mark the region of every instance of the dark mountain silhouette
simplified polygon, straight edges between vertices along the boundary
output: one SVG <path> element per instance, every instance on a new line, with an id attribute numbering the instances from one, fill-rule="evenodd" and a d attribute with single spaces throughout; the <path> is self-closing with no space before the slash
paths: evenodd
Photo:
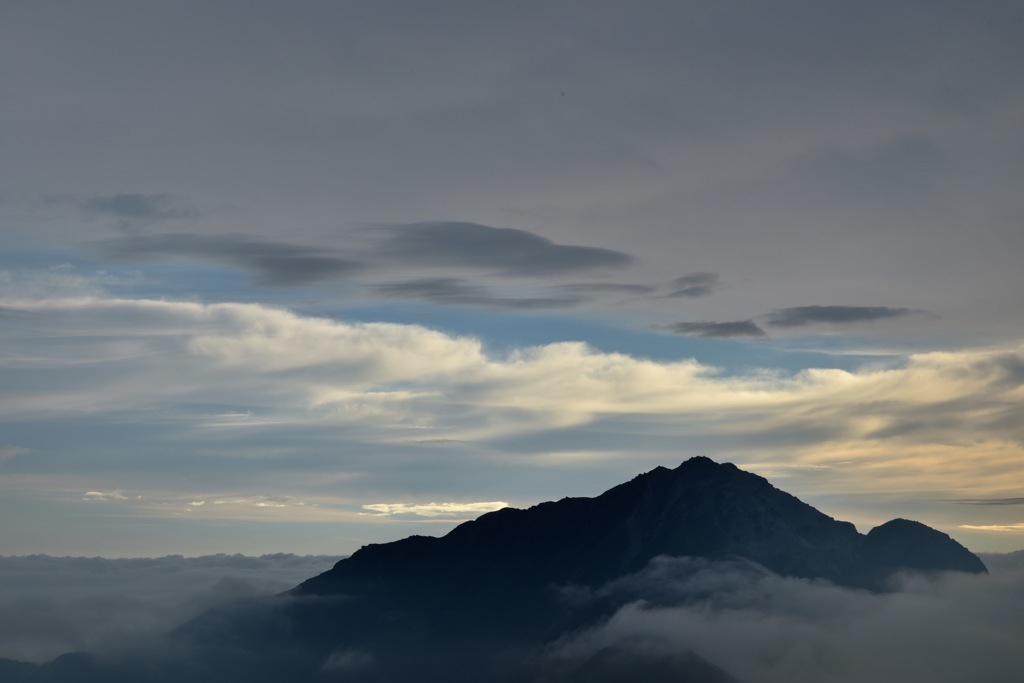
<path id="1" fill-rule="evenodd" d="M 442 538 L 414 536 L 394 543 L 368 545 L 327 572 L 302 583 L 296 594 L 336 594 L 398 585 L 408 581 L 458 585 L 462 591 L 492 589 L 499 585 L 511 590 L 532 589 L 560 582 L 593 585 L 639 570 L 658 555 L 748 559 L 784 576 L 827 579 L 848 586 L 880 587 L 879 581 L 904 568 L 922 571 L 986 571 L 978 558 L 947 536 L 918 523 L 895 519 L 863 537 L 850 522 L 837 521 L 777 488 L 760 476 L 702 457 L 691 458 L 673 471 L 660 466 L 594 498 L 568 498 L 523 509 L 506 508 L 462 524 Z"/>
<path id="2" fill-rule="evenodd" d="M 829 581 L 849 587 L 884 590 L 890 577 L 901 570 L 986 572 L 981 560 L 946 535 L 915 522 L 896 519 L 862 536 L 852 524 L 832 519 L 754 474 L 698 456 L 671 470 L 659 467 L 594 498 L 568 498 L 523 510 L 506 508 L 465 523 L 440 538 L 415 536 L 391 543 L 369 545 L 281 597 L 212 611 L 178 629 L 170 640 L 189 652 L 188 664 L 173 659 L 147 663 L 143 677 L 137 664 L 103 664 L 87 657 L 27 672 L 11 664 L 3 667 L 25 681 L 65 680 L 56 674 L 75 664 L 108 680 L 188 680 L 503 681 L 637 680 L 637 671 L 646 671 L 642 679 L 726 683 L 735 680 L 714 665 L 687 651 L 638 659 L 635 652 L 606 647 L 584 661 L 553 664 L 544 656 L 553 641 L 607 618 L 622 605 L 612 600 L 594 600 L 582 605 L 566 598 L 574 590 L 592 591 L 614 580 L 639 572 L 660 556 L 685 556 L 752 566 L 758 572 Z"/>

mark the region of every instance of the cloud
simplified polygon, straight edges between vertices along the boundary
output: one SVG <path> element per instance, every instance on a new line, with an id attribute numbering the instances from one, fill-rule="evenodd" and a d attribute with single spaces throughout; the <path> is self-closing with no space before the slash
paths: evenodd
<path id="1" fill-rule="evenodd" d="M 193 210 L 181 207 L 175 199 L 168 194 L 115 193 L 111 195 L 99 195 L 81 202 L 82 208 L 93 213 L 111 216 L 127 222 L 151 222 L 181 219 L 191 217 L 195 214 Z"/>
<path id="2" fill-rule="evenodd" d="M 467 503 L 445 502 L 441 503 L 433 502 L 426 504 L 389 503 L 367 504 L 362 506 L 363 510 L 386 515 L 412 515 L 426 517 L 465 515 L 477 515 L 508 507 L 508 503 L 503 501 L 494 501 L 492 502 L 477 502 Z"/>
<path id="3" fill-rule="evenodd" d="M 967 525 L 969 524 L 960 525 L 960 528 L 980 531 L 1003 532 L 1020 532 L 1024 531 L 1024 522 L 1020 523 L 999 525 Z"/>
<path id="4" fill-rule="evenodd" d="M 577 283 L 560 285 L 556 288 L 562 291 L 577 293 L 585 295 L 637 295 L 650 294 L 656 291 L 658 288 L 652 285 L 630 284 L 606 283 L 594 282 L 596 283 Z"/>
<path id="5" fill-rule="evenodd" d="M 692 359 L 665 361 L 600 351 L 575 341 L 490 351 L 477 339 L 414 325 L 356 322 L 308 316 L 255 304 L 211 304 L 150 300 L 84 298 L 0 301 L 10 311 L 30 313 L 30 321 L 2 327 L 6 356 L 0 364 L 0 416 L 14 425 L 84 419 L 122 433 L 123 423 L 174 434 L 181 443 L 207 443 L 211 429 L 239 451 L 283 440 L 302 464 L 324 442 L 353 444 L 345 453 L 377 453 L 383 445 L 409 453 L 442 440 L 460 440 L 483 460 L 494 457 L 555 462 L 547 457 L 565 450 L 620 458 L 643 449 L 670 460 L 698 448 L 798 480 L 802 491 L 833 494 L 921 491 L 922 500 L 1009 498 L 1008 477 L 1024 474 L 1024 348 L 1014 347 L 913 354 L 885 365 L 872 364 L 856 369 L 814 368 L 792 373 L 766 368 L 727 373 Z M 228 484 L 208 490 L 188 489 L 152 513 L 181 514 L 189 502 L 253 495 L 288 496 L 297 501 L 318 500 L 307 491 L 281 489 L 275 481 L 255 489 L 234 492 Z M 166 497 L 165 482 L 140 463 L 134 484 L 123 483 L 121 473 L 91 483 L 61 484 L 60 490 L 105 492 L 120 487 L 134 495 Z M 944 528 L 955 532 L 959 526 L 1016 523 L 997 516 L 1011 506 L 946 505 Z M 292 507 L 281 509 L 293 518 L 319 519 L 344 513 L 333 507 Z M 372 471 L 370 460 L 349 454 L 344 462 Z M 132 450 L 142 430 L 117 447 Z M 504 500 L 508 494 L 495 494 L 475 500 Z M 23 383 L 42 373 L 48 382 Z M 365 496 L 350 506 L 379 502 Z M 259 419 L 222 417 L 251 413 Z M 195 515 L 217 508 L 208 502 Z"/>
<path id="6" fill-rule="evenodd" d="M 710 272 L 695 272 L 676 278 L 670 285 L 672 291 L 667 295 L 671 297 L 688 297 L 693 298 L 707 296 L 711 294 L 720 286 L 718 274 Z"/>
<path id="7" fill-rule="evenodd" d="M 4 446 L 0 446 L 0 461 L 11 459 L 29 453 L 30 449 L 12 444 L 8 444 Z"/>
<path id="8" fill-rule="evenodd" d="M 170 556 L 157 558 L 113 559 L 37 555 L 0 558 L 0 610 L 6 617 L 0 621 L 0 657 L 40 662 L 70 651 L 111 648 L 147 636 L 156 636 L 208 609 L 238 600 L 279 593 L 332 566 L 338 557 L 279 554 L 250 557 L 239 555 L 217 555 L 189 558 Z"/>
<path id="9" fill-rule="evenodd" d="M 756 337 L 765 337 L 766 333 L 755 323 L 751 320 L 723 322 L 681 322 L 664 328 L 678 334 L 709 338 Z"/>
<path id="10" fill-rule="evenodd" d="M 493 295 L 487 288 L 455 278 L 424 278 L 415 280 L 393 283 L 383 283 L 372 286 L 372 290 L 379 295 L 390 298 L 405 298 L 420 299 L 435 303 L 447 305 L 468 305 L 496 309 L 532 310 L 570 307 L 578 304 L 583 300 L 578 297 L 501 297 Z"/>
<path id="11" fill-rule="evenodd" d="M 88 491 L 83 494 L 83 499 L 89 501 L 107 502 L 110 501 L 122 501 L 129 500 L 129 497 L 119 490 L 109 491 L 110 492 L 98 491 Z"/>
<path id="12" fill-rule="evenodd" d="M 840 588 L 825 582 L 780 577 L 743 563 L 717 563 L 688 558 L 657 558 L 643 571 L 610 584 L 590 596 L 594 600 L 621 606 L 606 621 L 567 635 L 549 650 L 552 666 L 585 662 L 614 647 L 648 661 L 667 653 L 691 651 L 741 680 L 768 683 L 856 683 L 867 680 L 898 680 L 904 683 L 956 683 L 967 680 L 1010 680 L 1024 665 L 1024 655 L 1015 644 L 1024 636 L 1024 619 L 1016 608 L 1017 597 L 1024 595 L 1024 573 L 984 576 L 953 574 L 932 578 L 906 577 L 896 593 L 880 594 Z"/>
<path id="13" fill-rule="evenodd" d="M 96 248 L 111 257 L 121 259 L 136 259 L 181 257 L 212 261 L 243 269 L 254 273 L 259 284 L 271 286 L 299 286 L 325 280 L 350 276 L 361 268 L 360 264 L 340 256 L 332 251 L 294 244 L 262 240 L 239 234 L 230 234 L 211 236 L 189 233 L 166 233 L 155 235 L 126 235 L 95 243 Z"/>
<path id="14" fill-rule="evenodd" d="M 1005 553 L 977 553 L 991 573 L 1013 573 L 1024 574 L 1024 550 Z"/>
<path id="15" fill-rule="evenodd" d="M 842 325 L 904 317 L 921 312 L 906 308 L 897 308 L 881 306 L 801 306 L 780 309 L 769 315 L 767 321 L 769 325 L 777 327 L 796 327 L 817 324 L 831 324 Z"/>
<path id="16" fill-rule="evenodd" d="M 1024 498 L 1001 498 L 979 499 L 966 499 L 950 501 L 956 503 L 972 505 L 994 505 L 998 506 L 1009 505 L 1024 505 Z"/>
<path id="17" fill-rule="evenodd" d="M 12 299 L 41 299 L 68 296 L 100 296 L 106 293 L 109 287 L 121 283 L 118 278 L 102 270 L 90 273 L 84 273 L 70 264 L 60 264 L 42 270 L 0 271 L 0 297 Z M 11 315 L 14 311 L 1 311 L 5 315 Z"/>
<path id="18" fill-rule="evenodd" d="M 548 239 L 524 230 L 492 227 L 475 223 L 446 221 L 378 226 L 384 237 L 374 250 L 376 256 L 384 260 L 411 266 L 486 269 L 510 276 L 538 276 L 557 275 L 598 268 L 617 268 L 632 264 L 633 257 L 623 252 L 593 247 L 556 244 Z"/>

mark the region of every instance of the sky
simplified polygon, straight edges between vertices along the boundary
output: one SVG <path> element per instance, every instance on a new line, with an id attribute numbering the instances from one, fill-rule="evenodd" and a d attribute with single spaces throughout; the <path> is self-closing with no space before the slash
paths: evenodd
<path id="1" fill-rule="evenodd" d="M 1016 2 L 517 2 L 180 2 L 7 0 L 0 7 L 0 509 L 0 553 L 120 557 L 281 552 L 334 555 L 413 534 L 437 535 L 484 511 L 600 492 L 651 468 L 703 455 L 750 470 L 863 532 L 894 517 L 917 518 L 979 552 L 1024 549 L 1024 249 L 1023 6 Z"/>

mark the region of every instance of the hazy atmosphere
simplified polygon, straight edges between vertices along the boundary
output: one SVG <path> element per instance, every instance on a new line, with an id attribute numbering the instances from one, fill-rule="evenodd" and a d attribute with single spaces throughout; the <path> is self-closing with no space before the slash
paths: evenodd
<path id="1" fill-rule="evenodd" d="M 0 12 L 0 477 L 0 554 L 129 557 L 225 553 L 338 555 L 414 533 L 436 536 L 485 511 L 600 491 L 641 472 L 700 454 L 740 465 L 862 531 L 896 516 L 921 520 L 979 552 L 1024 548 L 1024 200 L 1019 188 L 1024 172 L 1024 9 L 1017 2 L 315 2 L 8 2 Z M 626 613 L 609 627 L 649 631 L 677 616 Z M 585 648 L 598 632 L 565 647 Z"/>

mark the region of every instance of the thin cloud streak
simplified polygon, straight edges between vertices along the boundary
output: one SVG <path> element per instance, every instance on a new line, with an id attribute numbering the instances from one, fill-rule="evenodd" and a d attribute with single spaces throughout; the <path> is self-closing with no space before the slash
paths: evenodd
<path id="1" fill-rule="evenodd" d="M 763 337 L 767 336 L 763 329 L 751 320 L 729 322 L 681 322 L 664 328 L 677 334 L 693 336 L 704 338 Z"/>
<path id="2" fill-rule="evenodd" d="M 444 305 L 466 305 L 494 309 L 529 310 L 538 310 L 573 307 L 584 301 L 579 297 L 511 297 L 497 296 L 485 287 L 473 284 L 457 278 L 423 278 L 414 280 L 392 283 L 383 283 L 372 286 L 371 290 L 378 295 L 388 298 L 418 299 Z"/>
<path id="3" fill-rule="evenodd" d="M 385 515 L 411 515 L 431 518 L 444 516 L 448 517 L 467 514 L 478 515 L 508 507 L 508 503 L 503 501 L 494 501 L 492 502 L 476 502 L 468 503 L 446 502 L 434 502 L 423 504 L 395 503 L 384 503 L 364 504 L 361 509 L 374 513 Z"/>
<path id="4" fill-rule="evenodd" d="M 884 306 L 821 306 L 816 305 L 784 308 L 770 314 L 766 322 L 773 327 L 799 327 L 816 324 L 843 325 L 905 317 L 923 312 L 905 308 L 896 308 Z"/>
<path id="5" fill-rule="evenodd" d="M 252 272 L 256 277 L 257 283 L 272 286 L 298 286 L 325 280 L 349 276 L 361 269 L 360 263 L 342 257 L 331 251 L 287 243 L 257 239 L 246 235 L 224 235 L 210 236 L 192 233 L 167 233 L 155 235 L 127 235 L 94 243 L 95 247 L 108 256 L 117 259 L 143 259 L 185 257 L 225 264 Z"/>
<path id="6" fill-rule="evenodd" d="M 193 217 L 197 214 L 194 210 L 182 207 L 177 199 L 166 194 L 116 193 L 117 194 L 95 196 L 80 202 L 81 207 L 88 212 L 110 216 L 130 224 L 184 219 Z"/>

